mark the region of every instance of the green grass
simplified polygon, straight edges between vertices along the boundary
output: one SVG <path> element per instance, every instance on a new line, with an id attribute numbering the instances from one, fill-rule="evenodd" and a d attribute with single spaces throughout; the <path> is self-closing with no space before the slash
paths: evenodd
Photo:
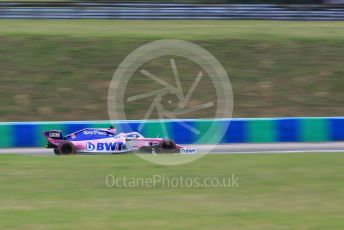
<path id="1" fill-rule="evenodd" d="M 0 105 L 0 121 L 55 120 L 84 120 L 107 119 L 107 91 L 114 72 L 121 61 L 132 51 L 142 45 L 158 39 L 183 39 L 196 43 L 211 52 L 223 65 L 230 77 L 234 93 L 234 117 L 308 116 L 344 116 L 343 66 L 344 48 L 344 22 L 300 22 L 268 21 L 170 21 L 80 20 L 0 20 Z M 186 61 L 175 59 L 183 78 L 185 91 L 189 88 L 199 69 Z M 172 72 L 166 60 L 160 59 L 148 64 L 145 68 L 171 82 Z M 132 95 L 141 90 L 152 89 L 159 87 L 142 75 L 138 74 L 128 87 L 127 95 Z M 206 79 L 191 99 L 190 104 L 195 105 L 215 96 L 211 83 Z M 151 100 L 128 104 L 127 109 L 131 119 L 141 119 Z M 184 117 L 212 117 L 212 109 L 188 115 Z"/>
<path id="2" fill-rule="evenodd" d="M 150 229 L 154 228 L 173 229 L 343 229 L 344 225 L 343 219 L 344 191 L 343 169 L 344 157 L 343 153 L 327 153 L 311 154 L 298 154 L 222 155 L 208 155 L 190 164 L 178 166 L 168 167 L 151 164 L 133 155 L 109 156 L 80 156 L 66 157 L 1 155 L 0 160 L 0 229 Z M 167 188 L 158 183 L 156 187 L 134 188 L 105 187 L 105 177 L 110 174 L 119 177 L 150 178 L 154 175 L 163 175 L 167 178 L 178 177 L 202 178 L 211 177 L 224 178 L 234 174 L 238 179 L 239 187 L 217 188 Z"/>
<path id="3" fill-rule="evenodd" d="M 28 35 L 57 36 L 90 37 L 97 37 L 151 39 L 156 39 L 171 38 L 196 40 L 221 39 L 268 40 L 275 42 L 279 40 L 289 40 L 294 39 L 320 41 L 326 40 L 341 41 L 344 36 L 344 32 L 341 28 L 344 26 L 344 22 L 300 22 L 278 21 L 211 21 L 204 20 L 200 21 L 186 20 L 161 21 L 119 20 L 1 20 L 0 34 L 5 35 Z"/>

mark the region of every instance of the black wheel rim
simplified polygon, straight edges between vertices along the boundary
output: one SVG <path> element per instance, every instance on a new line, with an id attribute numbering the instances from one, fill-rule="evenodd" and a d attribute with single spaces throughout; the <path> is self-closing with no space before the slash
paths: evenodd
<path id="1" fill-rule="evenodd" d="M 63 154 L 69 154 L 73 153 L 73 147 L 71 145 L 67 144 L 66 144 L 62 146 L 61 151 Z"/>

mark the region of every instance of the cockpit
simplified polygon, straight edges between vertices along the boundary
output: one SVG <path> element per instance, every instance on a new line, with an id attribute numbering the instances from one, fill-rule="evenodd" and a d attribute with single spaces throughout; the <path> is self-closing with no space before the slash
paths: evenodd
<path id="1" fill-rule="evenodd" d="M 140 133 L 136 132 L 133 132 L 129 133 L 121 133 L 115 136 L 116 139 L 124 138 L 127 139 L 137 139 L 144 138 Z"/>

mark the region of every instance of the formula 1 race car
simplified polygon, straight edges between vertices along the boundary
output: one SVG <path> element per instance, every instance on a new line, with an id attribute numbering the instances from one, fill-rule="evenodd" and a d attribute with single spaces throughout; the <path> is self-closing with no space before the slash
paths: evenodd
<path id="1" fill-rule="evenodd" d="M 192 154 L 197 153 L 195 149 L 184 147 L 177 144 L 172 139 L 158 138 L 144 138 L 139 132 L 122 133 L 116 134 L 116 130 L 112 126 L 108 129 L 90 128 L 83 129 L 65 136 L 63 136 L 61 131 L 57 130 L 51 130 L 42 133 L 48 141 L 47 148 L 53 148 L 56 155 L 69 154 L 75 154 L 79 153 L 88 154 L 101 154 L 108 153 L 112 154 L 119 153 L 135 152 L 146 153 L 173 153 Z"/>

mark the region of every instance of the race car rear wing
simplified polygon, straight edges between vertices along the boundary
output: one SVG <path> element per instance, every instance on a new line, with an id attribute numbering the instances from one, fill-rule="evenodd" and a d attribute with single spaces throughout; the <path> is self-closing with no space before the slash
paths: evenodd
<path id="1" fill-rule="evenodd" d="M 43 132 L 43 135 L 48 138 L 59 140 L 63 140 L 63 138 L 62 131 L 58 130 L 51 130 L 49 131 Z"/>

